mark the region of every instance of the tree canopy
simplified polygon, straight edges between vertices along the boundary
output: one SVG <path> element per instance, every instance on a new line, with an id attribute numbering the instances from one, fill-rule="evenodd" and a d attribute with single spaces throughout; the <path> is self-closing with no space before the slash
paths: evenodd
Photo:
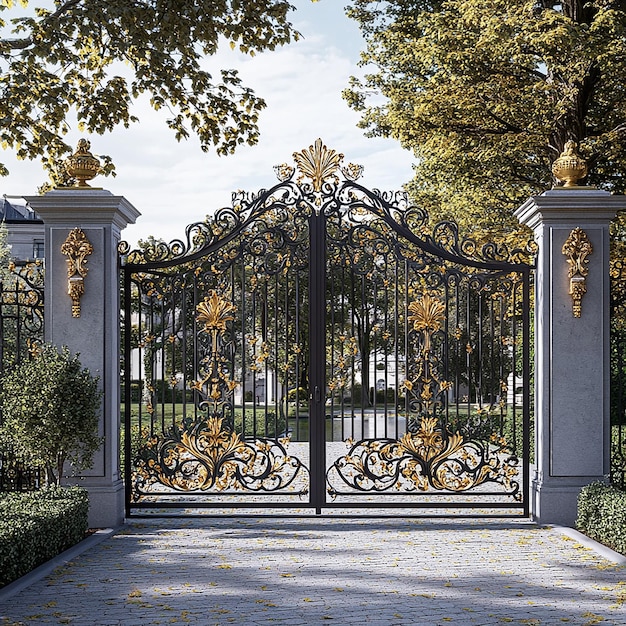
<path id="1" fill-rule="evenodd" d="M 360 125 L 372 136 L 393 137 L 416 155 L 415 178 L 409 187 L 435 218 L 453 217 L 467 228 L 491 231 L 516 228 L 512 212 L 523 200 L 552 186 L 551 166 L 569 139 L 578 142 L 590 172 L 585 183 L 621 193 L 626 189 L 626 81 L 626 3 L 622 0 L 566 0 L 559 2 L 551 0 L 353 0 L 348 14 L 358 22 L 367 43 L 361 62 L 369 72 L 363 79 L 353 78 L 343 97 L 362 114 Z"/>
<path id="2" fill-rule="evenodd" d="M 4 148 L 13 148 L 20 159 L 42 158 L 47 169 L 53 171 L 61 156 L 72 149 L 64 140 L 74 119 L 78 130 L 101 134 L 137 121 L 131 105 L 142 94 L 148 94 L 153 109 L 169 109 L 168 125 L 179 140 L 196 134 L 204 151 L 214 148 L 221 154 L 231 153 L 241 143 L 255 144 L 258 138 L 257 119 L 266 102 L 243 84 L 235 69 L 208 71 L 204 59 L 215 54 L 222 44 L 250 55 L 282 45 L 299 38 L 288 19 L 292 6 L 285 0 L 71 0 L 40 1 L 41 8 L 26 0 L 0 0 L 0 145 Z M 6 175 L 8 169 L 0 162 L 0 175 Z M 110 171 L 110 161 L 105 158 L 105 164 Z"/>

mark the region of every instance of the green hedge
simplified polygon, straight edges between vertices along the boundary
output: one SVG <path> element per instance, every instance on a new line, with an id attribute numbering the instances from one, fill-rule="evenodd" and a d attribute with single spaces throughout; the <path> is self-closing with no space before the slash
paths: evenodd
<path id="1" fill-rule="evenodd" d="M 88 527 L 88 515 L 89 503 L 87 491 L 79 486 L 69 488 L 52 488 L 33 492 L 0 494 L 0 587 L 17 579 L 82 540 Z"/>
<path id="2" fill-rule="evenodd" d="M 586 535 L 620 553 L 626 555 L 626 493 L 600 482 L 595 482 L 582 489 L 578 499 L 578 516 L 576 522 L 576 528 Z"/>

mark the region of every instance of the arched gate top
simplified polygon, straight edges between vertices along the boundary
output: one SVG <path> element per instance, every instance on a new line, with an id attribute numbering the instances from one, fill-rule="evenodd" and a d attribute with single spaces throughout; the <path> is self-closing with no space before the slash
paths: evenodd
<path id="1" fill-rule="evenodd" d="M 183 238 L 165 242 L 159 242 L 148 248 L 131 250 L 127 242 L 121 242 L 119 248 L 121 263 L 127 268 L 164 268 L 197 260 L 226 244 L 242 233 L 258 220 L 271 220 L 273 214 L 289 215 L 295 220 L 306 220 L 314 215 L 365 224 L 373 220 L 380 220 L 399 236 L 424 252 L 450 262 L 489 271 L 529 272 L 532 266 L 524 262 L 532 253 L 532 243 L 524 249 L 510 249 L 507 245 L 490 242 L 481 245 L 473 239 L 460 237 L 458 225 L 453 221 L 441 221 L 429 231 L 429 216 L 425 210 L 413 204 L 405 191 L 383 191 L 365 188 L 358 181 L 362 174 L 363 166 L 351 163 L 344 164 L 344 155 L 325 146 L 320 138 L 313 145 L 293 154 L 294 166 L 286 163 L 273 167 L 279 182 L 270 188 L 252 192 L 239 191 L 232 194 L 232 205 L 218 210 L 204 221 L 187 225 Z"/>

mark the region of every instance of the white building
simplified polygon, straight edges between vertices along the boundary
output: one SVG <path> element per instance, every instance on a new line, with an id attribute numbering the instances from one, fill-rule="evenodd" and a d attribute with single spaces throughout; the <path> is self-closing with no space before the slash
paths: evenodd
<path id="1" fill-rule="evenodd" d="M 44 258 L 44 224 L 34 211 L 24 204 L 8 200 L 4 195 L 0 200 L 0 222 L 5 223 L 8 233 L 7 242 L 11 250 L 11 258 L 17 261 L 30 261 Z"/>

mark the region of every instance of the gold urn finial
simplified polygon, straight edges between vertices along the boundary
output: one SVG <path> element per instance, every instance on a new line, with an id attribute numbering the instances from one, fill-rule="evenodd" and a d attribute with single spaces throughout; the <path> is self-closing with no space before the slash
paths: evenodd
<path id="1" fill-rule="evenodd" d="M 566 142 L 564 151 L 561 154 L 554 162 L 552 166 L 552 172 L 557 179 L 565 184 L 562 186 L 568 188 L 578 186 L 578 182 L 587 176 L 587 165 L 585 160 L 579 154 L 576 142 L 570 140 Z"/>
<path id="2" fill-rule="evenodd" d="M 76 152 L 65 160 L 65 168 L 69 176 L 77 180 L 76 187 L 83 188 L 90 187 L 86 181 L 90 180 L 96 176 L 100 170 L 100 161 L 90 153 L 90 142 L 86 139 L 80 139 L 77 146 Z"/>

